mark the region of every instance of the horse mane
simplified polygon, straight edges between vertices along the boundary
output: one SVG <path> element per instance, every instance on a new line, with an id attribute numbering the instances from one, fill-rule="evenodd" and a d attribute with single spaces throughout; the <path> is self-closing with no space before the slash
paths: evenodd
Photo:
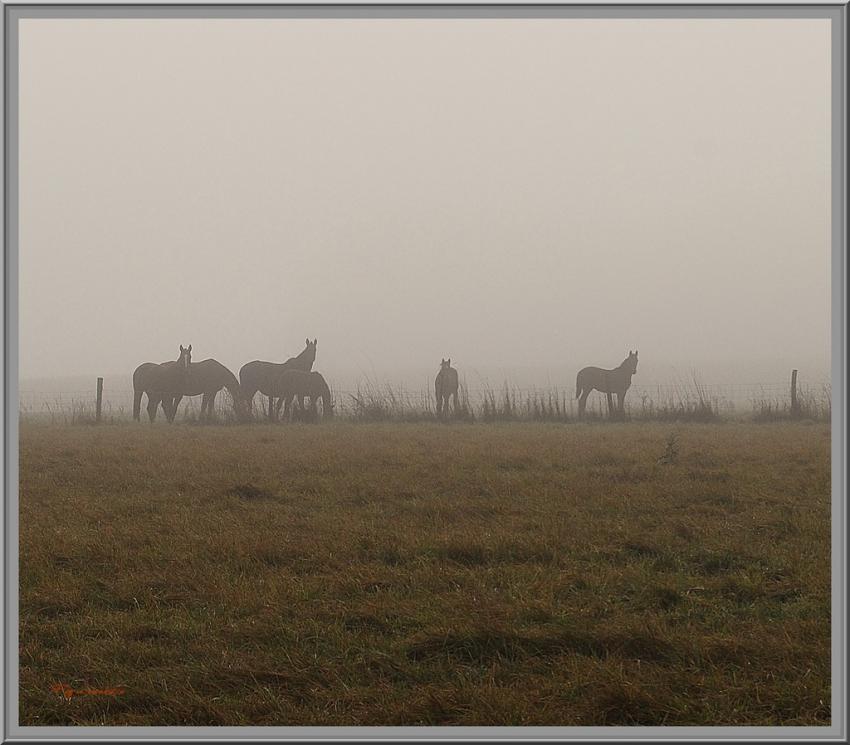
<path id="1" fill-rule="evenodd" d="M 311 345 L 307 345 L 304 350 L 294 357 L 289 359 L 299 360 L 303 358 L 309 354 L 315 348 Z"/>

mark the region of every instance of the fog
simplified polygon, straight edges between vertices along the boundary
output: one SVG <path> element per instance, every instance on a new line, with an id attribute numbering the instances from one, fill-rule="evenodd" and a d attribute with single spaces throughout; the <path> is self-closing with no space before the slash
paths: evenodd
<path id="1" fill-rule="evenodd" d="M 446 356 L 467 376 L 569 385 L 581 365 L 617 366 L 632 348 L 640 351 L 639 384 L 697 372 L 708 382 L 784 380 L 791 367 L 826 379 L 830 361 L 830 30 L 822 20 L 23 20 L 20 38 L 20 378 L 129 375 L 140 362 L 176 359 L 179 344 L 193 344 L 193 360 L 214 357 L 233 370 L 253 359 L 281 361 L 301 351 L 306 337 L 319 339 L 316 366 L 331 382 L 359 376 L 427 382 Z"/>

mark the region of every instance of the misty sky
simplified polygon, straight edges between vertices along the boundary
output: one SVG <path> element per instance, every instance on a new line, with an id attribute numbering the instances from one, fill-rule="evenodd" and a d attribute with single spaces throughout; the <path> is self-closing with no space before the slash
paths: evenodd
<path id="1" fill-rule="evenodd" d="M 639 348 L 644 381 L 669 369 L 701 369 L 709 379 L 784 378 L 790 365 L 826 375 L 830 358 L 830 30 L 825 20 L 22 20 L 20 39 L 20 377 L 130 373 L 141 362 L 176 358 L 179 344 L 193 343 L 194 360 L 214 357 L 235 371 L 250 359 L 284 360 L 302 350 L 305 337 L 318 338 L 317 368 L 330 378 L 358 370 L 377 375 L 421 369 L 431 376 L 446 355 L 461 369 L 531 368 L 572 375 L 586 363 L 615 367 L 631 349 Z"/>

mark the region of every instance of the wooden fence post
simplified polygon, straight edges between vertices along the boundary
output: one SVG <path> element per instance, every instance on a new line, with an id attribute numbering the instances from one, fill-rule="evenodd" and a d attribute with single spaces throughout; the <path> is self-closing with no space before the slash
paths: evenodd
<path id="1" fill-rule="evenodd" d="M 798 369 L 793 369 L 791 376 L 791 413 L 793 417 L 799 416 L 799 403 L 797 397 L 797 379 Z"/>
<path id="2" fill-rule="evenodd" d="M 102 401 L 103 381 L 103 377 L 98 377 L 97 380 L 96 405 L 96 420 L 98 423 L 101 421 L 102 409 Z"/>

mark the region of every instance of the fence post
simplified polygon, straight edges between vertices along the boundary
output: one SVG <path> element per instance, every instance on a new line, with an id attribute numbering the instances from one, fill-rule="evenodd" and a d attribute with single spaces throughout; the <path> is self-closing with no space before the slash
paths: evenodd
<path id="1" fill-rule="evenodd" d="M 103 378 L 98 376 L 97 381 L 96 404 L 96 420 L 99 424 L 100 420 L 101 422 L 102 406 Z"/>
<path id="2" fill-rule="evenodd" d="M 799 416 L 799 405 L 797 397 L 797 378 L 798 370 L 793 368 L 791 376 L 791 413 L 793 417 Z"/>

